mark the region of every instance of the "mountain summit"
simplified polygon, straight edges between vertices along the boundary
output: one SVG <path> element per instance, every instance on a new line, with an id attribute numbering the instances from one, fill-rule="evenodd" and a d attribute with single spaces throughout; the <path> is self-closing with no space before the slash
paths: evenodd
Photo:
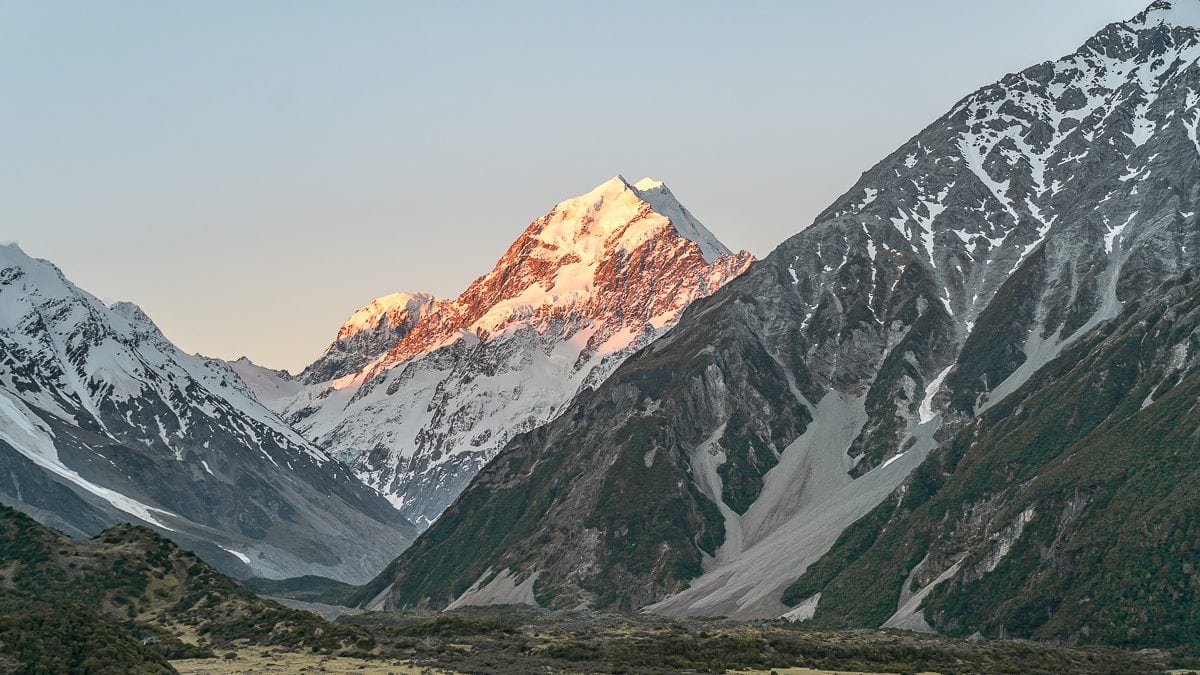
<path id="1" fill-rule="evenodd" d="M 351 315 L 326 353 L 298 377 L 306 386 L 294 399 L 279 406 L 283 416 L 314 441 L 354 468 L 359 477 L 388 497 L 407 516 L 420 524 L 431 523 L 507 440 L 550 420 L 575 395 L 602 382 L 622 360 L 668 330 L 692 301 L 708 295 L 745 270 L 753 258 L 748 252 L 732 253 L 683 207 L 663 183 L 647 178 L 633 185 L 618 175 L 585 194 L 562 202 L 529 225 L 488 274 L 478 278 L 455 300 L 437 300 L 426 294 L 397 294 L 378 299 Z"/>

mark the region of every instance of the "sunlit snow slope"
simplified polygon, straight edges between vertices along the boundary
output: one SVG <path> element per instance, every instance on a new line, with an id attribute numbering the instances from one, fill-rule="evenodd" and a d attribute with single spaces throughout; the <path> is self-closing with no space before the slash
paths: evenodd
<path id="1" fill-rule="evenodd" d="M 669 329 L 692 301 L 709 294 L 746 269 L 752 259 L 748 252 L 733 254 L 699 223 L 662 183 L 648 178 L 633 185 L 617 176 L 584 195 L 562 202 L 531 224 L 489 272 L 475 281 L 456 300 L 436 300 L 425 294 L 398 294 L 381 298 L 351 316 L 326 354 L 299 376 L 307 386 L 296 399 L 282 408 L 284 417 L 315 442 L 352 465 L 358 476 L 388 497 L 407 516 L 422 525 L 433 521 L 509 438 L 549 421 L 580 390 L 598 385 L 623 359 Z"/>

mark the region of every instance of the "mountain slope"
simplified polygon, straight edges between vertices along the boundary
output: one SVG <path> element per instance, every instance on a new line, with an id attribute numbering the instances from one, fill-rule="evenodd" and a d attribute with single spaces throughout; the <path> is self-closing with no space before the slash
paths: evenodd
<path id="1" fill-rule="evenodd" d="M 361 603 L 383 607 L 494 602 L 494 597 L 567 607 L 582 603 L 680 614 L 803 617 L 814 604 L 793 609 L 781 601 L 787 586 L 831 548 L 846 529 L 884 503 L 936 446 L 976 416 L 1001 403 L 1046 364 L 1139 298 L 1197 264 L 1200 199 L 1200 76 L 1196 0 L 1157 3 L 1130 21 L 1107 26 L 1075 54 L 1011 75 L 974 93 L 868 172 L 810 226 L 711 297 L 688 308 L 675 329 L 628 360 L 595 392 L 582 395 L 550 424 L 515 438 L 436 524 L 358 596 Z"/>
<path id="2" fill-rule="evenodd" d="M 381 298 L 352 315 L 325 354 L 299 376 L 309 386 L 285 408 L 285 418 L 336 456 L 352 465 L 359 477 L 388 497 L 406 516 L 423 525 L 433 521 L 510 437 L 550 420 L 579 391 L 597 385 L 626 357 L 669 329 L 689 302 L 710 293 L 744 270 L 751 260 L 749 253 L 733 254 L 685 210 L 663 184 L 647 178 L 633 186 L 618 176 L 587 194 L 561 203 L 529 226 L 489 273 L 479 278 L 454 301 L 436 300 L 426 294 L 398 294 Z"/>
<path id="3" fill-rule="evenodd" d="M 138 307 L 122 302 L 110 308 L 72 284 L 50 263 L 28 257 L 15 246 L 0 247 L 0 467 L 0 494 L 6 502 L 77 535 L 90 535 L 117 522 L 133 521 L 152 525 L 234 575 L 287 576 L 310 573 L 356 581 L 368 577 L 410 541 L 415 531 L 389 505 L 258 402 L 235 373 L 222 363 L 185 354 L 169 342 Z"/>
<path id="4" fill-rule="evenodd" d="M 1194 644 L 1200 622 L 1196 599 L 1195 539 L 1198 523 L 1200 465 L 1195 461 L 1200 418 L 1196 405 L 1200 390 L 1200 285 L 1188 274 L 1183 283 L 1156 291 L 1150 299 L 1130 301 L 1120 319 L 1097 328 L 949 442 L 921 470 L 919 479 L 861 524 L 863 547 L 846 538 L 788 590 L 792 602 L 820 594 L 813 621 L 827 626 L 887 625 L 968 635 L 1069 639 L 1137 647 Z"/>

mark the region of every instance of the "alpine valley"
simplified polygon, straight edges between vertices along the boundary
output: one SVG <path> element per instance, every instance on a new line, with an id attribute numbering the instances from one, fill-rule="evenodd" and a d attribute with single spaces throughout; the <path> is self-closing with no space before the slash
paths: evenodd
<path id="1" fill-rule="evenodd" d="M 692 303 L 671 331 L 631 356 L 598 386 L 584 388 L 551 422 L 515 435 L 432 527 L 356 597 L 368 608 L 445 607 L 506 602 L 746 619 L 780 617 L 836 628 L 894 628 L 1158 647 L 1193 641 L 1200 632 L 1198 542 L 1196 371 L 1200 358 L 1195 269 L 1200 260 L 1200 0 L 1157 1 L 1131 20 L 1107 26 L 1073 54 L 1023 70 L 971 94 L 868 172 L 812 224 L 712 295 Z"/>
<path id="2" fill-rule="evenodd" d="M 228 672 L 369 671 L 374 672 L 720 672 L 793 667 L 862 672 L 1152 672 L 1200 665 L 1200 105 L 1200 0 L 1156 0 L 1133 18 L 1106 26 L 1071 54 L 1024 69 L 970 94 L 869 170 L 837 200 L 763 259 L 725 247 L 659 180 L 614 178 L 534 219 L 492 267 L 452 300 L 417 291 L 384 294 L 351 314 L 326 350 L 299 373 L 184 353 L 133 303 L 105 304 L 14 244 L 0 245 L 0 672 L 208 672 L 220 650 Z"/>

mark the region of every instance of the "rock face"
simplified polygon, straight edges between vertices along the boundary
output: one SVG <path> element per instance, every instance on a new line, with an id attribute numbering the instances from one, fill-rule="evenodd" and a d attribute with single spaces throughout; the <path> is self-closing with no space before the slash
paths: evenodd
<path id="1" fill-rule="evenodd" d="M 529 594 L 542 604 L 568 608 L 581 604 L 682 614 L 776 617 L 790 611 L 783 591 L 868 516 L 886 523 L 888 497 L 916 490 L 914 469 L 973 419 L 1001 405 L 1063 351 L 1094 337 L 1130 303 L 1156 293 L 1200 261 L 1200 106 L 1200 0 L 1155 3 L 1132 20 L 1108 26 L 1072 55 L 1027 69 L 975 92 L 869 171 L 813 223 L 714 295 L 691 306 L 671 332 L 627 360 L 599 388 L 579 395 L 553 422 L 514 438 L 432 528 L 363 591 L 358 600 L 375 607 L 435 606 L 489 595 L 494 582 L 519 588 L 536 575 Z M 819 618 L 829 595 L 788 598 Z M 900 594 L 902 575 L 872 580 Z"/>
<path id="2" fill-rule="evenodd" d="M 325 354 L 299 376 L 306 388 L 279 409 L 296 428 L 353 468 L 357 476 L 389 498 L 402 513 L 422 526 L 433 521 L 510 438 L 552 419 L 573 396 L 602 382 L 626 357 L 670 329 L 688 304 L 711 293 L 746 269 L 753 258 L 746 252 L 732 254 L 683 208 L 663 184 L 648 178 L 632 186 L 619 175 L 587 194 L 561 203 L 529 226 L 489 273 L 479 278 L 455 300 L 436 300 L 425 294 L 398 294 L 378 299 L 351 316 Z"/>
<path id="3" fill-rule="evenodd" d="M 53 264 L 28 257 L 17 246 L 3 246 L 0 255 L 0 500 L 78 536 L 90 535 L 116 523 L 132 521 L 149 525 L 231 574 L 276 577 L 316 574 L 352 581 L 366 580 L 410 542 L 416 530 L 369 488 L 263 406 L 225 363 L 186 354 L 170 343 L 142 311 L 128 302 L 108 307 L 67 280 Z"/>

